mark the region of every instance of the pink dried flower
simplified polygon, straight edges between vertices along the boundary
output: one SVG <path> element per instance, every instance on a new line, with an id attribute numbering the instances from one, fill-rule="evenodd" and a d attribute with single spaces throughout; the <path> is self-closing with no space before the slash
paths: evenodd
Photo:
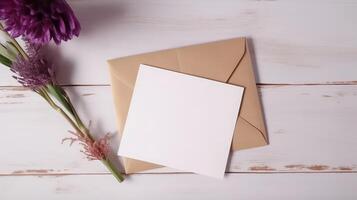
<path id="1" fill-rule="evenodd" d="M 88 160 L 104 160 L 109 150 L 109 141 L 110 137 L 108 133 L 103 137 L 95 141 L 91 140 L 89 137 L 82 134 L 70 131 L 68 131 L 76 137 L 65 138 L 62 140 L 62 144 L 63 143 L 68 140 L 70 140 L 70 145 L 71 145 L 75 142 L 79 142 L 80 145 L 82 145 L 84 150 L 80 151 L 85 154 Z"/>
<path id="2" fill-rule="evenodd" d="M 32 44 L 27 43 L 28 58 L 24 58 L 23 56 L 18 56 L 16 60 L 12 64 L 11 70 L 15 73 L 14 78 L 20 83 L 24 86 L 35 90 L 48 84 L 51 84 L 55 82 L 53 64 L 49 63 L 40 52 L 40 46 Z"/>

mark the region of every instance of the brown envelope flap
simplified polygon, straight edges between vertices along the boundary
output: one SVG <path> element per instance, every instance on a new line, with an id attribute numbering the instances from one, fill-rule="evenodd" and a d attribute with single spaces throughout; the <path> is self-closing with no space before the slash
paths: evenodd
<path id="1" fill-rule="evenodd" d="M 181 48 L 176 50 L 177 51 L 179 66 L 181 72 L 229 83 L 236 85 L 244 86 L 245 88 L 244 96 L 239 117 L 243 119 L 246 123 L 238 122 L 235 131 L 232 148 L 234 150 L 243 149 L 248 146 L 251 147 L 262 146 L 267 144 L 267 139 L 264 121 L 259 98 L 256 86 L 255 78 L 249 51 L 245 38 L 241 38 L 211 43 Z M 249 133 L 249 137 L 239 137 L 248 133 Z M 242 129 L 250 131 L 243 133 Z"/>
<path id="2" fill-rule="evenodd" d="M 119 58 L 107 61 L 111 67 L 111 71 L 117 79 L 127 85 L 133 86 L 135 82 L 137 72 L 140 64 L 146 64 L 156 66 L 162 68 L 211 79 L 223 82 L 226 82 L 245 53 L 245 38 L 239 38 L 237 39 L 233 39 L 190 46 L 166 50 L 143 54 Z"/>
<path id="3" fill-rule="evenodd" d="M 251 58 L 249 50 L 248 43 L 246 43 L 245 53 L 239 63 L 237 68 L 227 82 L 232 84 L 245 86 L 245 90 L 239 117 L 241 120 L 236 124 L 240 126 L 235 131 L 239 130 L 235 137 L 239 135 L 245 134 L 249 132 L 250 136 L 248 137 L 239 137 L 239 141 L 234 139 L 233 140 L 232 150 L 242 149 L 242 146 L 253 146 L 251 147 L 262 146 L 268 144 L 268 140 L 262 110 L 259 96 L 256 85 L 254 73 L 252 65 Z M 247 128 L 252 130 L 248 131 L 242 131 L 241 129 L 247 130 Z M 257 142 L 264 138 L 264 142 Z M 254 136 L 256 136 L 256 140 L 252 140 Z M 255 131 L 251 128 L 253 127 L 257 129 Z M 252 126 L 246 128 L 242 126 Z M 245 143 L 244 145 L 236 145 L 238 144 L 242 144 Z"/>

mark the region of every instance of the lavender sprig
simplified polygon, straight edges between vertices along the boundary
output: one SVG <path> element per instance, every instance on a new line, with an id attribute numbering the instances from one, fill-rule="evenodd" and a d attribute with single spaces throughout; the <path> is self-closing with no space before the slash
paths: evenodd
<path id="1" fill-rule="evenodd" d="M 12 64 L 11 70 L 16 74 L 13 77 L 20 83 L 24 86 L 32 89 L 33 90 L 38 90 L 42 87 L 54 84 L 55 80 L 53 65 L 46 60 L 44 58 L 40 51 L 40 46 L 28 43 L 27 44 L 28 59 L 21 56 L 18 56 Z"/>
<path id="2" fill-rule="evenodd" d="M 108 137 L 100 138 L 96 141 L 91 135 L 89 131 L 83 123 L 75 109 L 69 97 L 65 91 L 61 86 L 56 84 L 53 65 L 47 61 L 40 51 L 41 49 L 39 46 L 31 44 L 27 41 L 27 51 L 22 51 L 27 52 L 25 57 L 18 51 L 15 59 L 8 59 L 10 70 L 15 73 L 14 78 L 25 87 L 29 88 L 44 98 L 54 110 L 60 113 L 71 125 L 75 130 L 78 141 L 83 145 L 84 149 L 82 152 L 84 152 L 86 156 L 91 158 L 90 160 L 96 159 L 101 161 L 112 173 L 116 179 L 120 182 L 124 180 L 123 176 L 115 167 L 112 162 L 108 157 L 107 152 L 108 154 Z M 1 52 L 0 56 L 6 57 Z M 54 102 L 56 99 L 59 103 Z M 11 49 L 4 49 L 9 51 Z"/>

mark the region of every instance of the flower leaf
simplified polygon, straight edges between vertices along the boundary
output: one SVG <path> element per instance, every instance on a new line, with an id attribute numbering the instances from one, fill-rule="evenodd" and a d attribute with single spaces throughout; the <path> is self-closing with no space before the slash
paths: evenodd
<path id="1" fill-rule="evenodd" d="M 15 57 L 11 54 L 9 52 L 7 48 L 1 43 L 0 44 L 0 54 L 4 57 L 5 57 L 10 60 L 12 60 L 12 61 L 16 59 L 16 57 Z"/>
<path id="2" fill-rule="evenodd" d="M 69 104 L 69 103 L 64 96 L 64 95 L 60 86 L 54 85 L 48 85 L 47 84 L 46 89 L 50 95 L 51 94 L 57 101 L 59 101 L 64 108 L 73 115 L 73 113 Z"/>
<path id="3" fill-rule="evenodd" d="M 12 61 L 7 58 L 1 54 L 0 55 L 0 63 L 10 68 L 12 64 Z"/>
<path id="4" fill-rule="evenodd" d="M 7 41 L 7 45 L 6 46 L 9 54 L 15 58 L 20 54 L 19 50 L 17 49 L 16 45 L 9 41 Z"/>

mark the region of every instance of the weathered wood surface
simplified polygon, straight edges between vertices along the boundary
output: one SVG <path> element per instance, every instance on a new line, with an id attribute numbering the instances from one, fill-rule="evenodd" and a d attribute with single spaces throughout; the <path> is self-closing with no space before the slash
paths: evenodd
<path id="1" fill-rule="evenodd" d="M 109 132 L 114 134 L 111 145 L 114 152 L 118 147 L 119 139 L 115 134 L 116 128 L 106 60 L 110 58 L 235 37 L 246 36 L 253 47 L 257 80 L 262 99 L 270 141 L 270 146 L 233 153 L 227 167 L 228 175 L 222 182 L 216 180 L 167 168 L 158 169 L 131 176 L 122 184 L 117 184 L 100 163 L 87 161 L 80 152 L 77 145 L 60 144 L 62 139 L 69 136 L 67 123 L 37 96 L 29 91 L 18 86 L 6 68 L 0 68 L 0 122 L 1 128 L 0 151 L 0 199 L 36 199 L 40 197 L 48 199 L 96 199 L 100 198 L 145 199 L 314 199 L 357 199 L 357 144 L 357 2 L 350 0 L 315 0 L 287 1 L 277 0 L 178 1 L 148 0 L 141 1 L 123 0 L 69 0 L 82 24 L 83 30 L 80 38 L 73 40 L 59 48 L 51 47 L 48 52 L 58 67 L 58 80 L 66 85 L 86 122 L 93 121 L 92 131 L 99 136 Z"/>
<path id="2" fill-rule="evenodd" d="M 269 134 L 270 145 L 265 147 L 233 153 L 229 166 L 227 170 L 231 172 L 353 172 L 357 172 L 357 122 L 357 85 L 324 85 L 322 86 L 261 86 L 260 90 Z M 2 124 L 2 133 L 0 157 L 1 157 L 0 174 L 73 173 L 90 173 L 107 172 L 100 163 L 86 161 L 76 145 L 70 147 L 66 144 L 60 144 L 63 138 L 71 135 L 66 131 L 71 129 L 60 115 L 51 110 L 43 100 L 30 91 L 12 87 L 0 89 L 0 120 Z M 109 86 L 82 86 L 69 88 L 81 114 L 87 122 L 92 119 L 92 129 L 94 133 L 103 135 L 107 132 L 116 133 L 115 118 L 110 88 Z M 113 150 L 116 151 L 120 140 L 115 136 L 112 141 Z M 152 172 L 175 172 L 171 169 L 159 169 Z"/>
<path id="3" fill-rule="evenodd" d="M 88 200 L 105 199 L 123 199 L 127 200 L 138 199 L 157 200 L 155 199 L 189 200 L 203 199 L 212 200 L 222 199 L 229 200 L 234 200 L 238 199 L 247 200 L 287 199 L 291 200 L 312 199 L 318 199 L 333 200 L 337 199 L 352 200 L 356 199 L 357 174 L 230 174 L 223 180 L 219 180 L 191 174 L 156 174 L 152 175 L 134 175 L 124 183 L 119 184 L 109 175 L 104 175 L 48 176 L 39 177 L 35 176 L 0 177 L 1 199 L 26 199 L 71 200 L 84 199 Z"/>
<path id="4" fill-rule="evenodd" d="M 189 0 L 146 0 L 142 1 L 122 0 L 71 0 L 71 4 L 79 17 L 82 24 L 82 32 L 79 38 L 65 44 L 59 49 L 52 49 L 52 54 L 56 53 L 57 62 L 60 69 L 58 75 L 64 84 L 109 84 L 106 60 L 112 58 L 163 49 L 241 36 L 249 37 L 254 47 L 258 80 L 259 83 L 350 83 L 357 80 L 357 2 L 352 0 L 272 0 L 229 0 L 225 1 L 201 0 L 193 2 Z M 15 83 L 4 70 L 0 68 L 0 85 L 14 85 Z"/>

